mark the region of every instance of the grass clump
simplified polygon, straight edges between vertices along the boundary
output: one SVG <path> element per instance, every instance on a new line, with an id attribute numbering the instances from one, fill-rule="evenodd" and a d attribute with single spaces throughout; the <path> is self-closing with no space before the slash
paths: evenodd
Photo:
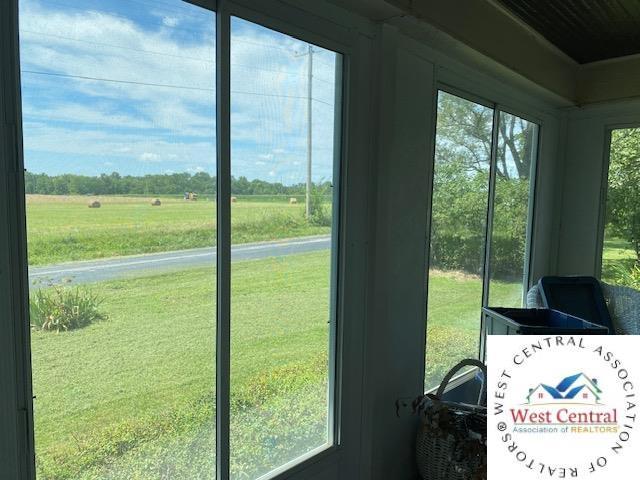
<path id="1" fill-rule="evenodd" d="M 30 317 L 32 327 L 39 330 L 60 332 L 78 329 L 107 318 L 100 308 L 103 300 L 89 289 L 81 288 L 51 287 L 53 288 L 36 290 L 31 294 L 30 303 Z"/>
<path id="2" fill-rule="evenodd" d="M 622 265 L 620 266 L 614 266 L 613 269 L 614 276 L 612 280 L 614 284 L 629 287 L 640 291 L 640 265 L 635 265 L 628 267 Z"/>

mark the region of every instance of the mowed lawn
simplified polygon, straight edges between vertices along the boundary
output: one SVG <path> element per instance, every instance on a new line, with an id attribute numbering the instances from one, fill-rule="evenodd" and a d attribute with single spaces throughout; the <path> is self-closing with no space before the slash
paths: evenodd
<path id="1" fill-rule="evenodd" d="M 30 265 L 47 265 L 63 262 L 214 246 L 216 235 L 216 205 L 212 198 L 202 197 L 197 201 L 186 201 L 181 198 L 161 197 L 162 206 L 157 207 L 151 206 L 152 197 L 100 196 L 101 208 L 88 208 L 88 203 L 94 197 L 27 195 L 28 256 Z M 304 203 L 288 204 L 288 198 L 278 197 L 238 197 L 237 202 L 233 203 L 231 213 L 233 244 L 330 233 L 329 227 L 310 224 L 304 217 Z"/>
<path id="2" fill-rule="evenodd" d="M 631 244 L 621 239 L 607 235 L 605 239 L 603 256 L 602 261 L 602 281 L 613 284 L 619 283 L 618 280 L 619 274 L 616 270 L 618 269 L 631 270 L 636 260 L 636 255 Z"/>
<path id="3" fill-rule="evenodd" d="M 427 331 L 425 387 L 429 388 L 436 387 L 448 371 L 462 359 L 477 357 L 479 350 L 482 292 L 482 279 L 476 276 L 453 272 L 432 271 L 430 278 Z M 490 306 L 512 306 L 521 304 L 522 288 L 520 284 L 500 281 L 491 281 Z"/>
<path id="4" fill-rule="evenodd" d="M 36 417 L 36 442 L 41 479 L 114 479 L 209 478 L 214 468 L 215 300 L 215 272 L 213 267 L 97 284 L 91 287 L 105 297 L 103 308 L 110 319 L 76 331 L 61 333 L 33 332 L 32 343 Z M 232 468 L 239 478 L 257 476 L 319 444 L 325 431 L 329 277 L 328 273 L 329 252 L 307 254 L 234 263 L 232 278 Z M 478 332 L 480 282 L 478 278 L 442 273 L 431 279 L 432 323 L 429 328 L 435 343 L 429 347 L 430 372 L 437 376 L 459 359 L 473 354 Z M 498 284 L 495 295 L 512 298 L 520 289 L 512 284 Z"/>
<path id="5" fill-rule="evenodd" d="M 213 267 L 93 285 L 93 289 L 106 299 L 102 307 L 110 319 L 79 330 L 61 333 L 32 332 L 32 347 L 38 467 L 41 479 L 209 478 L 215 463 L 213 443 L 215 373 L 215 272 Z M 326 427 L 326 381 L 328 340 L 329 254 L 324 252 L 233 264 L 232 338 L 232 442 L 236 447 L 233 459 L 234 473 L 251 475 L 272 468 L 321 444 Z"/>
<path id="6" fill-rule="evenodd" d="M 40 479 L 65 480 L 213 478 L 215 467 L 215 267 L 211 266 L 87 285 L 105 299 L 101 308 L 110 318 L 79 330 L 59 334 L 33 331 L 32 346 L 35 403 L 37 464 Z M 235 478 L 255 478 L 320 444 L 326 432 L 326 381 L 328 341 L 329 251 L 234 263 L 232 274 L 232 332 L 231 467 Z M 174 198 L 162 198 L 162 207 L 151 207 L 150 198 L 104 197 L 100 209 L 87 209 L 87 197 L 34 197 L 28 197 L 29 259 L 35 265 L 209 246 L 215 244 L 215 203 L 203 197 L 194 203 Z M 482 281 L 476 276 L 440 271 L 431 278 L 429 303 L 428 383 L 435 384 L 456 361 L 477 353 Z M 233 242 L 238 243 L 329 233 L 329 228 L 310 225 L 303 217 L 304 206 L 278 198 L 240 198 L 232 206 Z M 519 284 L 495 281 L 492 285 L 492 304 L 515 304 L 521 295 Z"/>

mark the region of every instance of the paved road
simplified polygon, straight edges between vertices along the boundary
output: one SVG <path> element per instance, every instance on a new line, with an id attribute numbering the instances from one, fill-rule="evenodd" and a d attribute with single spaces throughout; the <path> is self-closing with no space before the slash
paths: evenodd
<path id="1" fill-rule="evenodd" d="M 101 260 L 76 262 L 43 267 L 34 267 L 29 269 L 29 280 L 32 285 L 66 283 L 77 284 L 118 279 L 152 273 L 160 273 L 168 271 L 206 265 L 214 265 L 216 260 L 216 248 L 201 248 L 181 251 L 114 258 Z M 281 241 L 237 245 L 232 247 L 232 261 L 247 260 L 284 256 L 294 254 L 324 250 L 330 248 L 330 236 L 310 237 Z"/>

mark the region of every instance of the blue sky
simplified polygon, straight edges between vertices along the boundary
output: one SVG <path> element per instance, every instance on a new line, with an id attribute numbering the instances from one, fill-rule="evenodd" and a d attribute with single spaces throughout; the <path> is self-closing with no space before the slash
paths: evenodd
<path id="1" fill-rule="evenodd" d="M 157 173 L 215 171 L 215 14 L 177 0 L 20 0 L 20 26 L 25 164 L 29 171 L 53 174 L 70 173 L 93 175 L 115 171 L 127 176 Z M 306 117 L 307 77 L 306 43 L 239 19 L 233 19 L 231 48 L 232 134 L 232 174 L 288 184 L 302 182 L 306 179 L 307 129 Z M 313 181 L 332 179 L 333 137 L 336 54 L 314 46 L 313 93 Z"/>

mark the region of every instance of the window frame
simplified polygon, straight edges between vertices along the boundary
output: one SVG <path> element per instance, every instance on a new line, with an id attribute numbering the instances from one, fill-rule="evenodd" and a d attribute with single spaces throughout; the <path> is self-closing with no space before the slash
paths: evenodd
<path id="1" fill-rule="evenodd" d="M 30 339 L 26 234 L 26 205 L 24 191 L 24 164 L 23 159 L 21 94 L 19 64 L 18 0 L 2 4 L 0 19 L 0 106 L 0 177 L 6 183 L 0 186 L 0 195 L 6 196 L 5 208 L 0 208 L 0 224 L 6 225 L 6 240 L 0 232 L 0 243 L 6 241 L 5 259 L 0 253 L 0 279 L 4 284 L 1 291 L 6 296 L 0 296 L 0 323 L 7 322 L 3 327 L 7 355 L 0 364 L 0 383 L 6 386 L 7 401 L 15 411 L 7 420 L 15 420 L 11 428 L 6 430 L 7 438 L 0 438 L 10 446 L 11 458 L 3 458 L 7 463 L 8 470 L 15 474 L 15 478 L 35 479 L 35 464 L 33 402 L 31 375 Z"/>
<path id="2" fill-rule="evenodd" d="M 216 448 L 217 480 L 229 479 L 230 315 L 230 76 L 230 53 L 230 18 L 234 16 L 336 52 L 340 54 L 340 85 L 336 108 L 334 172 L 330 310 L 329 379 L 329 436 L 328 443 L 264 475 L 260 479 L 304 478 L 305 473 L 329 462 L 335 465 L 343 454 L 343 428 L 355 433 L 357 419 L 347 419 L 343 403 L 360 406 L 362 391 L 346 385 L 362 376 L 364 366 L 357 352 L 363 348 L 361 337 L 364 326 L 364 282 L 360 283 L 365 271 L 367 219 L 362 217 L 359 208 L 369 195 L 368 188 L 361 186 L 358 178 L 368 171 L 365 150 L 349 141 L 352 136 L 363 141 L 367 136 L 364 125 L 360 126 L 356 120 L 366 118 L 363 97 L 371 86 L 363 89 L 357 80 L 370 65 L 367 48 L 360 39 L 361 33 L 335 20 L 335 11 L 328 15 L 310 12 L 306 3 L 300 8 L 275 0 L 265 0 L 257 4 L 248 0 L 181 0 L 216 13 L 216 83 L 217 175 L 220 180 L 217 194 L 218 224 L 217 297 L 226 301 L 217 301 L 216 396 Z M 15 301 L 14 308 L 8 316 L 17 333 L 10 341 L 19 348 L 15 355 L 17 366 L 15 397 L 20 401 L 21 423 L 16 432 L 21 449 L 15 460 L 21 478 L 36 479 L 31 371 L 31 351 L 28 315 L 28 283 L 26 241 L 26 209 L 24 191 L 19 55 L 18 0 L 9 2 L 10 15 L 4 15 L 0 22 L 7 37 L 0 36 L 0 62 L 13 68 L 4 70 L 12 79 L 0 85 L 0 107 L 9 113 L 9 129 L 0 121 L 0 133 L 8 146 L 18 142 L 18 147 L 9 160 L 15 160 L 16 168 L 12 169 L 0 162 L 0 173 L 11 173 L 16 182 L 8 182 L 14 189 L 6 195 L 15 201 L 15 217 L 6 222 L 18 229 L 11 238 L 13 256 L 20 265 L 10 269 L 10 291 Z M 362 317 L 347 327 L 344 317 L 355 314 Z M 353 349 L 354 354 L 344 349 L 345 336 Z M 355 452 L 358 446 L 355 438 L 349 448 Z M 351 106 L 357 100 L 358 112 Z M 0 208 L 0 221 L 4 212 Z"/>
<path id="3" fill-rule="evenodd" d="M 432 234 L 432 213 L 434 189 L 436 139 L 437 135 L 438 101 L 440 92 L 455 96 L 464 100 L 492 109 L 493 113 L 489 179 L 488 187 L 482 274 L 482 295 L 481 308 L 488 306 L 491 277 L 490 267 L 496 187 L 497 150 L 498 146 L 500 117 L 502 113 L 513 115 L 537 126 L 536 138 L 534 144 L 534 155 L 532 160 L 527 212 L 525 255 L 523 267 L 523 305 L 526 301 L 527 292 L 531 285 L 531 272 L 533 268 L 533 249 L 538 179 L 540 162 L 539 161 L 543 128 L 543 121 L 534 116 L 522 113 L 517 109 L 497 101 L 493 101 L 455 86 L 451 83 L 440 81 L 434 87 L 435 103 L 432 136 L 432 156 L 429 166 L 431 173 L 430 177 L 431 193 L 429 200 L 426 242 L 426 283 L 425 294 L 427 313 L 429 306 L 430 245 Z M 480 312 L 478 360 L 486 361 L 485 329 L 485 316 Z M 475 376 L 474 370 L 458 374 L 451 381 L 445 391 L 449 391 L 470 380 Z M 429 389 L 423 388 L 428 393 L 436 392 L 438 386 Z"/>
<path id="4" fill-rule="evenodd" d="M 215 393 L 219 407 L 217 413 L 225 428 L 217 430 L 217 461 L 223 474 L 218 475 L 221 480 L 228 478 L 230 451 L 229 413 L 230 393 L 230 310 L 231 248 L 230 186 L 225 185 L 231 174 L 230 137 L 230 72 L 229 58 L 230 52 L 231 17 L 236 17 L 335 52 L 342 56 L 336 66 L 341 68 L 339 88 L 336 89 L 342 103 L 335 111 L 335 127 L 333 197 L 334 213 L 332 217 L 332 251 L 331 266 L 328 401 L 328 442 L 262 476 L 258 480 L 287 478 L 295 468 L 303 469 L 307 463 L 312 463 L 321 455 L 330 455 L 339 447 L 341 422 L 339 412 L 341 393 L 341 384 L 338 380 L 342 364 L 342 352 L 339 339 L 342 322 L 338 315 L 339 305 L 344 297 L 340 288 L 340 267 L 344 262 L 342 244 L 343 221 L 345 205 L 342 178 L 345 173 L 347 134 L 344 121 L 347 111 L 345 91 L 349 82 L 348 64 L 352 49 L 344 43 L 327 38 L 320 29 L 309 32 L 303 27 L 290 23 L 301 14 L 306 18 L 308 14 L 284 8 L 281 3 L 269 1 L 271 8 L 261 4 L 261 9 L 256 9 L 253 4 L 245 5 L 239 1 L 218 0 L 216 14 L 217 30 L 216 56 L 218 60 L 216 74 L 219 78 L 217 92 L 217 105 L 225 105 L 217 108 L 217 125 L 223 135 L 218 135 L 218 166 L 220 178 L 224 178 L 224 182 L 219 182 L 218 197 L 219 219 L 225 218 L 224 223 L 218 225 L 219 245 L 224 245 L 218 262 L 218 344 L 217 379 L 222 379 L 221 388 Z M 221 36 L 227 37 L 222 41 Z"/>

